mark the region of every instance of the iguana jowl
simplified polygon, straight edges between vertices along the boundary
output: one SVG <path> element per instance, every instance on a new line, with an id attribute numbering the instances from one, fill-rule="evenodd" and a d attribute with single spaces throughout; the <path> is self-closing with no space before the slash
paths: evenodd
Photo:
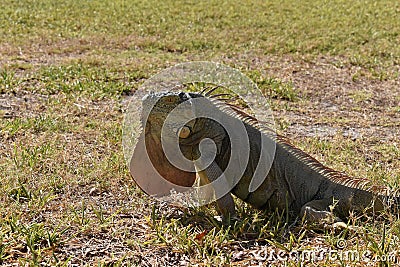
<path id="1" fill-rule="evenodd" d="M 278 210 L 288 209 L 289 214 L 304 216 L 307 221 L 334 223 L 349 216 L 351 211 L 360 212 L 380 212 L 392 204 L 393 198 L 398 204 L 398 197 L 391 198 L 390 189 L 383 187 L 373 186 L 369 180 L 352 178 L 325 166 L 309 155 L 292 145 L 284 138 L 264 128 L 252 117 L 248 115 L 237 107 L 228 112 L 218 106 L 219 100 L 200 93 L 167 92 L 163 93 L 152 93 L 143 99 L 143 109 L 147 111 L 149 115 L 147 121 L 143 121 L 145 138 L 153 141 L 146 142 L 152 164 L 159 169 L 163 169 L 165 179 L 172 181 L 178 181 L 182 179 L 178 184 L 191 185 L 194 181 L 194 176 L 182 171 L 182 177 L 176 177 L 181 172 L 173 166 L 166 163 L 167 159 L 162 153 L 161 142 L 161 130 L 168 115 L 174 108 L 188 100 L 198 98 L 203 98 L 209 103 L 209 107 L 214 112 L 223 114 L 222 119 L 228 121 L 227 123 L 240 121 L 244 125 L 249 142 L 249 153 L 248 162 L 243 174 L 238 182 L 230 192 L 240 199 L 259 209 Z M 203 139 L 208 138 L 213 140 L 217 148 L 215 159 L 205 170 L 198 173 L 201 179 L 206 182 L 213 181 L 219 177 L 226 168 L 229 160 L 232 156 L 231 141 L 227 132 L 221 124 L 209 118 L 200 117 L 190 121 L 178 130 L 174 125 L 164 125 L 171 133 L 179 136 L 179 146 L 183 154 L 189 159 L 194 160 L 200 156 L 199 145 Z M 261 135 L 275 144 L 276 148 L 271 167 L 261 185 L 254 191 L 250 193 L 249 186 L 260 158 L 261 146 Z M 232 197 L 229 193 L 217 200 L 218 207 L 224 216 L 232 216 L 236 213 Z"/>

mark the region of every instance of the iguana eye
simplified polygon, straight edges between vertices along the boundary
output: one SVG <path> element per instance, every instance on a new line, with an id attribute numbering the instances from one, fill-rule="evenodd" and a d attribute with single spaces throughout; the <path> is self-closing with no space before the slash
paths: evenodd
<path id="1" fill-rule="evenodd" d="M 186 139 L 184 138 L 188 138 L 191 133 L 191 128 L 188 126 L 184 126 L 180 128 L 179 128 L 177 132 L 177 135 L 181 138 Z"/>
<path id="2" fill-rule="evenodd" d="M 175 96 L 166 96 L 164 99 L 165 102 L 168 103 L 173 103 L 177 101 L 177 97 Z"/>

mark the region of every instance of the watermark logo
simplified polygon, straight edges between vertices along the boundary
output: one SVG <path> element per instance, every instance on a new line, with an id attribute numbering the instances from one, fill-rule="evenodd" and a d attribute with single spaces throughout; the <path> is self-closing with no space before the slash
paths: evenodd
<path id="1" fill-rule="evenodd" d="M 339 263 L 344 264 L 349 264 L 353 265 L 358 263 L 364 266 L 368 266 L 387 265 L 392 264 L 397 266 L 399 262 L 399 256 L 397 251 L 393 251 L 384 253 L 378 253 L 368 249 L 352 248 L 345 239 L 338 239 L 336 242 L 336 248 L 333 249 L 329 247 L 320 247 L 316 246 L 315 248 L 294 250 L 289 251 L 278 249 L 273 249 L 269 246 L 260 246 L 258 249 L 251 252 L 252 262 L 249 266 L 265 266 L 272 263 L 278 264 L 290 261 L 293 263 L 300 263 L 300 266 L 304 266 L 303 264 L 335 264 Z M 258 263 L 260 265 L 254 265 L 254 263 Z"/>
<path id="2" fill-rule="evenodd" d="M 249 192 L 257 190 L 263 182 L 271 167 L 275 152 L 274 138 L 268 135 L 253 133 L 255 120 L 251 119 L 252 123 L 245 123 L 234 114 L 238 114 L 237 106 L 228 104 L 225 100 L 234 94 L 245 104 L 247 110 L 256 120 L 269 127 L 269 133 L 274 134 L 274 120 L 266 99 L 254 83 L 238 70 L 225 65 L 211 62 L 187 62 L 164 70 L 146 81 L 132 96 L 125 116 L 123 128 L 123 146 L 125 159 L 133 178 L 139 187 L 147 193 L 159 199 L 187 206 L 205 205 L 222 197 L 231 191 L 239 182 L 245 183 Z M 223 88 L 224 93 L 212 93 L 219 88 Z M 198 85 L 194 91 L 189 85 Z M 200 176 L 202 183 L 195 184 Z M 244 175 L 248 176 L 244 181 L 240 181 Z M 251 169 L 249 173 L 248 165 Z"/>
<path id="3" fill-rule="evenodd" d="M 343 249 L 346 248 L 347 244 L 346 240 L 342 239 L 338 239 L 336 243 L 336 247 L 339 249 Z"/>

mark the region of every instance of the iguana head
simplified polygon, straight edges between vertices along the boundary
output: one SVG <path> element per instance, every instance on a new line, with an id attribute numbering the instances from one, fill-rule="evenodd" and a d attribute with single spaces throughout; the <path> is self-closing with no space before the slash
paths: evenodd
<path id="1" fill-rule="evenodd" d="M 190 135 L 192 127 L 194 123 L 193 121 L 189 121 L 193 114 L 192 105 L 191 107 L 190 99 L 200 97 L 202 96 L 198 94 L 179 92 L 167 92 L 163 93 L 151 93 L 145 96 L 143 100 L 143 108 L 142 121 L 146 135 L 151 135 L 159 140 L 162 131 L 162 127 L 165 127 L 165 134 L 176 135 L 182 138 L 186 138 Z M 185 122 L 185 126 L 181 124 Z"/>
<path id="2" fill-rule="evenodd" d="M 191 159 L 196 158 L 195 151 L 199 143 L 206 138 L 212 139 L 219 151 L 222 145 L 222 141 L 226 136 L 226 132 L 220 123 L 218 123 L 219 118 L 222 113 L 210 99 L 198 93 L 172 92 L 164 93 L 149 93 L 143 100 L 143 114 L 142 121 L 145 131 L 146 137 L 153 138 L 160 142 L 164 140 L 173 142 L 174 138 L 178 141 L 182 152 L 186 158 Z"/>
<path id="3" fill-rule="evenodd" d="M 177 167 L 170 162 L 165 153 L 162 144 L 162 131 L 165 121 L 169 121 L 165 128 L 168 136 L 176 135 L 176 123 L 178 118 L 167 120 L 168 115 L 178 106 L 189 98 L 186 93 L 180 93 L 168 92 L 166 93 L 151 93 L 145 96 L 142 100 L 142 108 L 141 119 L 143 127 L 143 131 L 139 138 L 130 163 L 130 171 L 137 184 L 142 190 L 151 195 L 165 196 L 169 194 L 170 190 L 181 191 L 181 187 L 191 187 L 194 183 L 196 179 L 196 173 L 191 170 L 185 170 Z M 181 134 L 183 136 L 187 134 L 184 129 Z M 192 153 L 187 153 L 189 157 Z"/>

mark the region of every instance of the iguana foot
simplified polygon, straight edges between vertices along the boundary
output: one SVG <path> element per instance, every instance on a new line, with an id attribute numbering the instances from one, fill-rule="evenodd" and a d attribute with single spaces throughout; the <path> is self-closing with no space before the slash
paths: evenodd
<path id="1" fill-rule="evenodd" d="M 328 211 L 328 210 L 332 204 L 332 200 L 330 199 L 323 199 L 319 200 L 314 200 L 307 203 L 302 207 L 300 214 L 301 218 L 302 218 L 309 223 L 326 224 L 332 224 L 340 222 L 342 222 L 342 220 L 334 215 L 332 211 Z"/>
<path id="2" fill-rule="evenodd" d="M 347 225 L 346 223 L 342 222 L 336 222 L 330 225 L 326 225 L 326 228 L 331 229 L 335 231 L 336 230 L 348 230 L 352 232 L 356 232 L 361 229 L 360 228 L 356 226 Z"/>
<path id="3" fill-rule="evenodd" d="M 335 229 L 349 229 L 349 226 L 345 223 L 341 221 L 342 222 L 336 222 L 331 225 L 332 228 Z"/>

